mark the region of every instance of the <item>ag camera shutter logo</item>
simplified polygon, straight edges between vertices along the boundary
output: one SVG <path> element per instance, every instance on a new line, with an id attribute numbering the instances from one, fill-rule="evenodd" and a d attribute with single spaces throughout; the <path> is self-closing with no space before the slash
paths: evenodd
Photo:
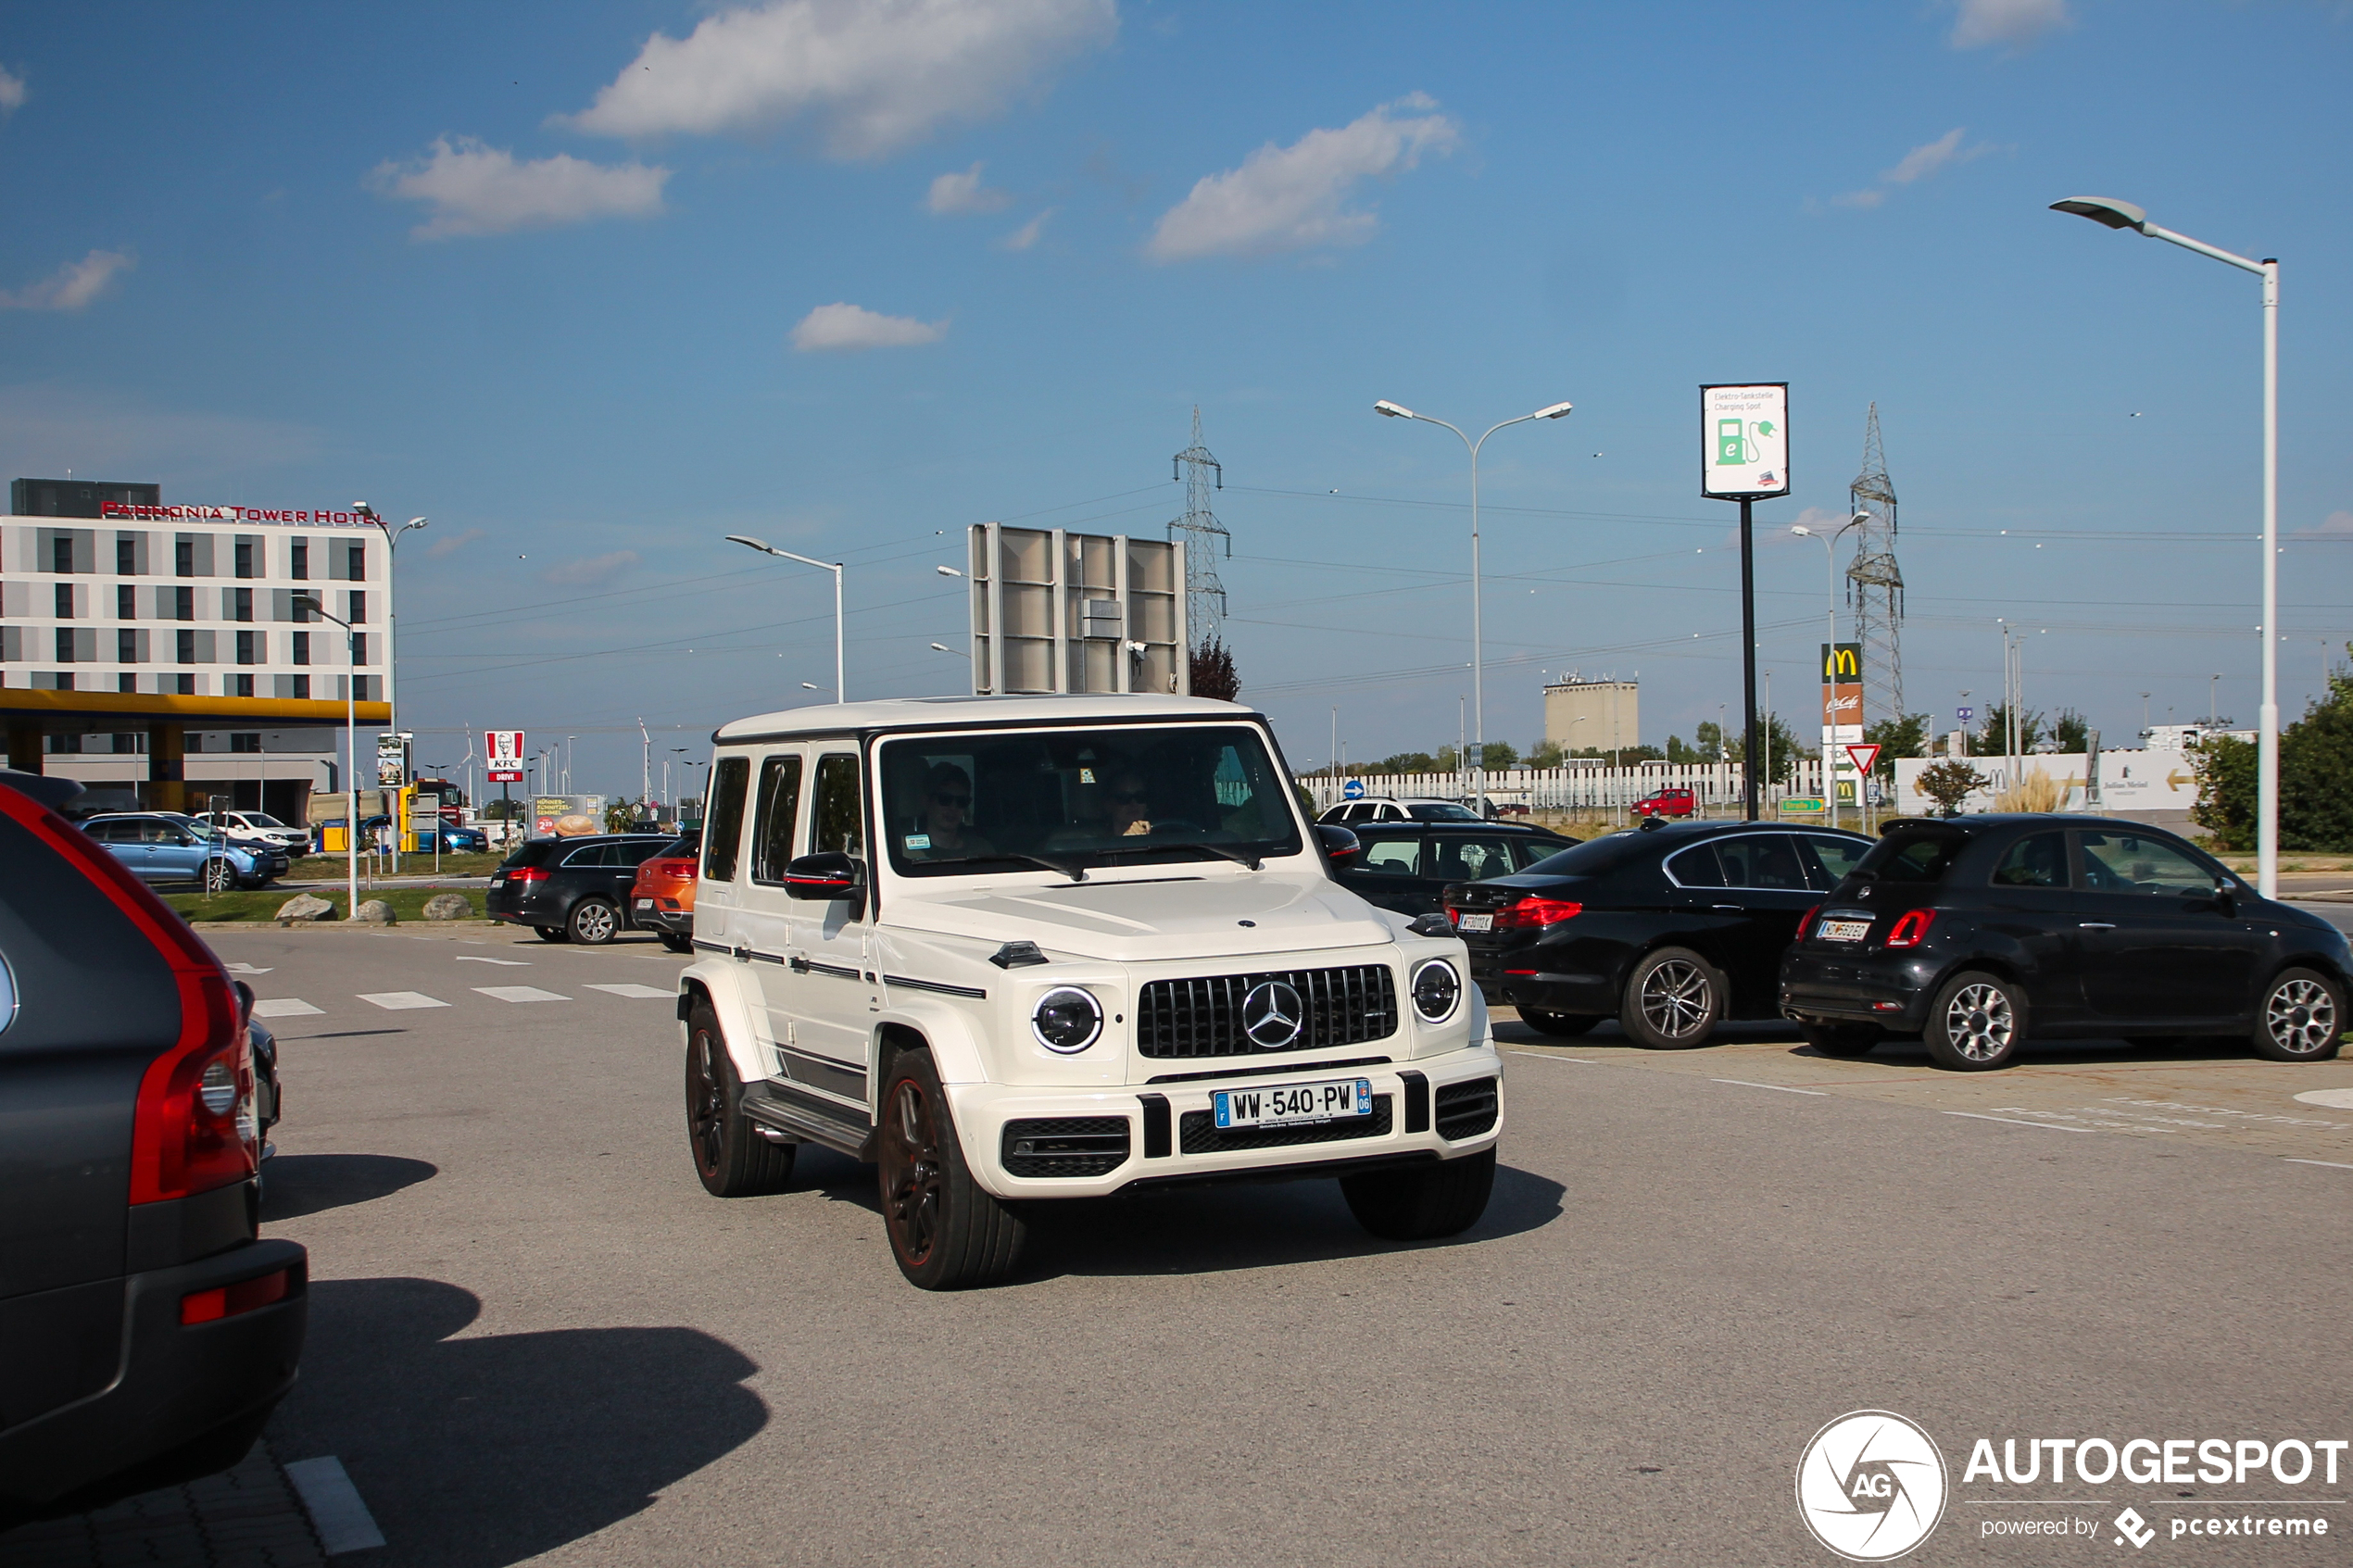
<path id="1" fill-rule="evenodd" d="M 1865 1409 L 1828 1423 L 1806 1446 L 1797 1469 L 1795 1489 L 1800 1514 L 1815 1537 L 1834 1554 L 1855 1562 L 1882 1562 L 1903 1556 L 1926 1539 L 1939 1521 L 1947 1499 L 1947 1473 L 1940 1452 L 1927 1432 L 1907 1419 L 1890 1411 Z"/>

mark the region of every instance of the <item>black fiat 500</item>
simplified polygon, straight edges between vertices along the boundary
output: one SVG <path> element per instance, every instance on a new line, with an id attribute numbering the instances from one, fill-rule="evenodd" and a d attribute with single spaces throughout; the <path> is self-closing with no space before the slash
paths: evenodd
<path id="1" fill-rule="evenodd" d="M 1576 1035 L 1614 1016 L 1635 1043 L 1654 1049 L 1698 1046 L 1727 1018 L 1777 1018 L 1779 964 L 1805 913 L 1861 860 L 1872 843 L 1854 833 L 1755 823 L 1671 823 L 1653 817 L 1638 831 L 1603 836 L 1555 854 L 1519 873 L 1448 886 L 1443 898 L 1448 914 L 1468 947 L 1473 975 L 1488 1000 L 1516 1005 L 1522 1021 L 1549 1035 Z"/>
<path id="2" fill-rule="evenodd" d="M 1340 863 L 1335 873 L 1340 883 L 1379 907 L 1412 916 L 1439 913 L 1445 888 L 1452 884 L 1517 872 L 1579 841 L 1533 825 L 1491 822 L 1360 822 L 1348 828 L 1359 839 L 1359 852 Z"/>
<path id="3" fill-rule="evenodd" d="M 1966 1072 L 2007 1066 L 2028 1040 L 2119 1036 L 2139 1045 L 2197 1036 L 2246 1042 L 2259 1056 L 2284 1061 L 2326 1060 L 2338 1053 L 2353 963 L 2346 935 L 2322 918 L 2259 897 L 2220 863 L 2169 833 L 2127 822 L 2042 815 L 1984 815 L 1894 828 L 1809 918 L 1781 966 L 1780 1007 L 1820 1051 L 1860 1056 L 1884 1036 L 1921 1036 L 1937 1065 Z"/>

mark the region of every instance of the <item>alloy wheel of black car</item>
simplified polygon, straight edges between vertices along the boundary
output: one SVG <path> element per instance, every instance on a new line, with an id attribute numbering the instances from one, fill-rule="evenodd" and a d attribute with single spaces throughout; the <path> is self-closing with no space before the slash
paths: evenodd
<path id="1" fill-rule="evenodd" d="M 572 939 L 585 945 L 601 945 L 611 941 L 620 930 L 618 915 L 612 906 L 599 899 L 583 899 L 574 909 L 567 923 L 567 929 Z"/>
<path id="2" fill-rule="evenodd" d="M 1621 1025 L 1638 1045 L 1654 1049 L 1692 1047 L 1705 1042 L 1725 1010 L 1727 986 L 1723 977 L 1699 955 L 1685 948 L 1668 947 L 1655 950 L 1638 964 L 1629 979 L 1620 1018 Z"/>
<path id="3" fill-rule="evenodd" d="M 2026 1034 L 2027 1011 L 2025 1001 L 2011 983 L 1986 972 L 1965 972 L 1949 982 L 1933 1003 L 1924 1035 L 1931 1059 L 1940 1066 L 1957 1071 L 1984 1071 L 2005 1066 L 2012 1060 Z"/>
<path id="4" fill-rule="evenodd" d="M 2290 969 L 2278 975 L 2268 988 L 2254 1043 L 2257 1053 L 2270 1060 L 2287 1061 L 2324 1060 L 2336 1055 L 2345 1024 L 2345 1012 L 2335 989 L 2322 975 L 2310 970 Z"/>

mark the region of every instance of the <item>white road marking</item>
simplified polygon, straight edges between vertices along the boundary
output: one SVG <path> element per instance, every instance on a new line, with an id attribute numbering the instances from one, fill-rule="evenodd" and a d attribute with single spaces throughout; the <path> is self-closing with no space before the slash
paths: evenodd
<path id="1" fill-rule="evenodd" d="M 1950 1115 L 2071 1133 L 2090 1133 L 2095 1130 L 2091 1128 L 2068 1126 L 2055 1123 L 1955 1110 L 1947 1110 L 1940 1113 Z"/>
<path id="2" fill-rule="evenodd" d="M 2293 1096 L 2296 1102 L 2335 1109 L 2353 1110 L 2353 1086 L 2309 1090 Z"/>
<path id="3" fill-rule="evenodd" d="M 560 1001 L 570 1001 L 571 997 L 528 985 L 472 987 L 479 994 L 510 1003 L 529 1003 Z"/>
<path id="4" fill-rule="evenodd" d="M 1718 1083 L 1827 1098 L 1827 1092 L 1757 1082 L 1717 1078 L 1710 1080 Z"/>
<path id="5" fill-rule="evenodd" d="M 2301 1163 L 2342 1170 L 2353 1170 L 2353 1164 L 2343 1163 L 2290 1157 L 2284 1157 L 2290 1162 Z"/>
<path id="6" fill-rule="evenodd" d="M 410 991 L 359 995 L 359 998 L 388 1010 L 396 1010 L 448 1007 L 448 1003 L 423 994 Z"/>
<path id="7" fill-rule="evenodd" d="M 530 961 L 484 956 L 466 955 L 454 955 L 455 961 L 468 961 L 496 965 L 518 967 L 530 967 Z"/>
<path id="8" fill-rule="evenodd" d="M 249 975 L 258 975 L 272 972 L 272 968 L 258 968 L 245 962 L 238 962 L 225 965 L 225 969 L 230 972 Z"/>
<path id="9" fill-rule="evenodd" d="M 1563 1061 L 1582 1064 L 1600 1064 L 1593 1059 L 1579 1059 L 1561 1057 L 1551 1054 L 1514 1049 L 1507 1053 L 1536 1060 L 1553 1061 Z"/>
<path id="10" fill-rule="evenodd" d="M 386 1540 L 338 1458 L 326 1456 L 285 1464 L 283 1472 L 296 1489 L 319 1535 L 323 1550 L 330 1556 L 386 1546 Z"/>
<path id="11" fill-rule="evenodd" d="M 620 997 L 632 998 L 668 999 L 674 997 L 677 993 L 673 990 L 666 990 L 633 983 L 620 984 L 590 984 L 585 987 Z"/>
<path id="12" fill-rule="evenodd" d="M 258 999 L 252 1008 L 253 1016 L 268 1018 L 322 1014 L 323 1010 L 299 998 L 286 997 Z"/>

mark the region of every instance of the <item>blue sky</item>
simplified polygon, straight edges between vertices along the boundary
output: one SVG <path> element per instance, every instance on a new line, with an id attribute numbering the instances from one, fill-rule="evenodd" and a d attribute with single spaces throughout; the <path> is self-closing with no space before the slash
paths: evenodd
<path id="1" fill-rule="evenodd" d="M 582 786 L 634 791 L 641 714 L 664 750 L 831 678 L 828 583 L 722 543 L 732 531 L 848 562 L 853 696 L 958 690 L 964 600 L 931 570 L 988 518 L 1157 535 L 1183 501 L 1168 472 L 1196 403 L 1225 472 L 1231 639 L 1244 682 L 1302 766 L 1323 761 L 1335 705 L 1352 759 L 1452 741 L 1469 660 L 1466 471 L 1452 435 L 1372 415 L 1381 396 L 1476 429 L 1566 397 L 1573 416 L 1498 434 L 1485 456 L 1489 734 L 1524 746 L 1538 733 L 1542 672 L 1640 673 L 1645 739 L 1683 734 L 1739 698 L 1734 508 L 1696 495 L 1700 382 L 1788 380 L 1795 494 L 1758 508 L 1761 644 L 1784 711 L 1802 710 L 1826 596 L 1820 548 L 1785 533 L 1806 512 L 1842 517 L 1874 399 L 1902 507 L 1906 705 L 1939 714 L 1999 685 L 1999 615 L 2026 623 L 2029 704 L 2080 707 L 2109 735 L 2205 713 L 2211 673 L 2224 711 L 2251 723 L 2256 704 L 2260 339 L 2256 280 L 2173 248 L 2045 210 L 2072 193 L 2129 197 L 2167 225 L 2283 266 L 2282 688 L 2289 718 L 2319 686 L 2324 641 L 2353 636 L 2347 193 L 2353 14 L 2336 4 L 2006 0 L 1838 6 L 1238 6 L 1020 0 L 709 6 L 638 3 L 551 6 L 16 6 L 1 14 L 0 450 L 12 474 L 160 479 L 170 500 L 299 507 L 359 498 L 434 523 L 401 547 L 403 722 L 424 732 L 498 726 L 576 736 Z"/>

